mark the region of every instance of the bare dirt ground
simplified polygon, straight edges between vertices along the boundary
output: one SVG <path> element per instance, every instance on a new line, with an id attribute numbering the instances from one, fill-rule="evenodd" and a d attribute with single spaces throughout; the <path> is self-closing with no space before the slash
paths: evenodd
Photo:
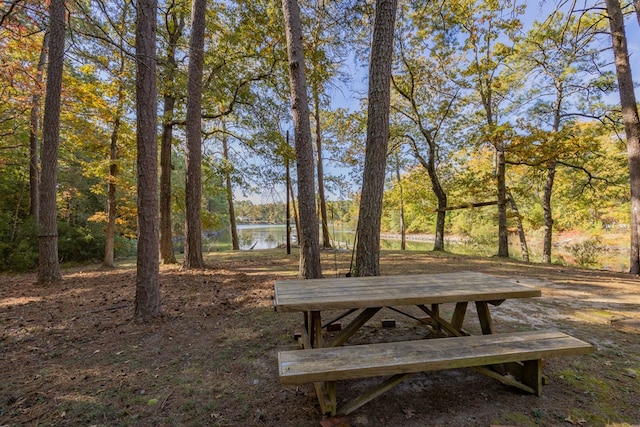
<path id="1" fill-rule="evenodd" d="M 317 426 L 322 419 L 312 386 L 280 386 L 277 376 L 277 350 L 297 347 L 291 337 L 302 326 L 300 314 L 274 313 L 272 303 L 274 280 L 297 275 L 297 256 L 273 251 L 210 254 L 205 271 L 183 271 L 174 265 L 161 267 L 163 319 L 144 326 L 131 322 L 135 287 L 135 265 L 125 264 L 115 270 L 101 271 L 94 266 L 66 270 L 63 283 L 45 287 L 33 284 L 34 275 L 0 275 L 0 426 Z M 640 426 L 640 280 L 625 274 L 529 264 L 503 260 L 395 251 L 382 254 L 383 275 L 472 270 L 509 278 L 544 289 L 542 298 L 507 301 L 492 311 L 497 330 L 557 329 L 594 344 L 594 355 L 547 360 L 545 371 L 548 381 L 541 398 L 525 394 L 467 369 L 418 374 L 347 417 L 351 426 Z M 413 319 L 387 311 L 379 316 L 396 319 L 397 325 L 394 330 L 380 328 L 380 318 L 374 318 L 356 339 L 364 341 L 378 334 L 421 335 L 430 333 Z M 346 273 L 350 254 L 325 252 L 324 276 Z M 373 380 L 339 382 L 338 399 L 346 399 L 365 389 Z M 475 319 L 470 311 L 464 327 L 473 330 Z M 445 317 L 453 307 L 440 308 Z"/>

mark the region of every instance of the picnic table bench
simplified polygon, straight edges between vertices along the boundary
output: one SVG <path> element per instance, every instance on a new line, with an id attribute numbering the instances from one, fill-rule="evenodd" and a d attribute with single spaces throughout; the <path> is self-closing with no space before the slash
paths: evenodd
<path id="1" fill-rule="evenodd" d="M 301 350 L 280 351 L 278 355 L 280 383 L 285 384 L 314 383 L 323 414 L 348 414 L 418 372 L 469 367 L 509 385 L 540 396 L 542 391 L 542 359 L 554 357 L 592 353 L 592 345 L 561 332 L 551 331 L 531 331 L 496 334 L 488 305 L 498 306 L 508 298 L 524 298 L 541 296 L 541 291 L 512 281 L 474 272 L 462 273 L 276 281 L 274 305 L 277 311 L 303 311 L 305 325 Z M 383 307 L 415 305 L 431 317 L 433 325 L 444 330 L 448 334 L 448 338 L 366 344 L 342 346 Z M 379 376 L 389 377 L 377 386 L 337 408 L 336 381 Z M 347 309 L 346 313 L 338 318 L 360 311 L 334 339 L 326 343 L 323 339 L 323 329 L 335 321 L 322 324 L 321 311 Z M 471 335 L 462 327 L 469 302 L 474 302 L 483 335 Z M 450 322 L 440 316 L 440 304 L 455 303 L 455 309 Z"/>

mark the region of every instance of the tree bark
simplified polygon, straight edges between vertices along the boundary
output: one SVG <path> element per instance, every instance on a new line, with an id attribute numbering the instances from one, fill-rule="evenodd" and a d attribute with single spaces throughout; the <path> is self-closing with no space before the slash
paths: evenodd
<path id="1" fill-rule="evenodd" d="M 554 160 L 549 162 L 547 169 L 547 175 L 543 192 L 543 207 L 544 227 L 543 250 L 542 262 L 547 263 L 551 263 L 552 242 L 553 224 L 554 220 L 553 219 L 551 202 L 552 192 L 557 165 L 557 161 Z"/>
<path id="2" fill-rule="evenodd" d="M 42 283 L 50 283 L 60 281 L 62 276 L 59 264 L 58 249 L 57 205 L 56 201 L 57 189 L 57 170 L 60 129 L 60 113 L 64 55 L 65 31 L 65 0 L 52 0 L 49 7 L 50 42 L 49 61 L 47 69 L 46 91 L 43 124 L 43 136 L 40 185 L 39 192 L 39 265 L 37 282 Z"/>
<path id="3" fill-rule="evenodd" d="M 319 89 L 317 85 L 313 85 L 314 112 L 316 144 L 316 159 L 318 183 L 318 194 L 320 214 L 320 218 L 322 226 L 322 246 L 325 248 L 332 248 L 329 231 L 324 184 L 324 175 L 322 149 L 322 135 L 320 117 L 320 102 Z"/>
<path id="4" fill-rule="evenodd" d="M 112 132 L 110 140 L 110 147 L 109 154 L 110 160 L 109 177 L 107 197 L 107 214 L 108 218 L 105 236 L 105 252 L 102 266 L 108 268 L 113 268 L 115 264 L 115 240 L 117 209 L 117 203 L 116 196 L 117 186 L 116 182 L 119 171 L 117 162 L 118 158 L 118 144 L 119 132 L 124 109 L 125 95 L 124 83 L 120 80 L 118 84 L 117 101 L 116 110 Z M 126 61 L 124 39 L 121 37 L 119 41 L 119 49 L 117 53 L 119 56 L 119 67 L 118 72 L 121 76 L 125 72 Z M 120 24 L 124 27 L 126 21 L 127 11 L 126 7 L 122 13 Z"/>
<path id="5" fill-rule="evenodd" d="M 29 171 L 30 193 L 30 213 L 34 218 L 38 218 L 39 212 L 39 144 L 38 136 L 40 131 L 40 104 L 43 91 L 40 87 L 42 86 L 47 59 L 49 46 L 49 31 L 46 31 L 43 38 L 40 54 L 37 66 L 36 82 L 39 87 L 34 94 L 32 98 L 32 106 L 30 114 L 30 133 L 29 137 L 30 143 L 30 164 Z"/>
<path id="6" fill-rule="evenodd" d="M 173 123 L 176 99 L 176 84 L 175 80 L 177 71 L 176 50 L 184 29 L 184 19 L 183 14 L 173 2 L 166 16 L 166 25 L 169 32 L 164 74 L 165 78 L 163 100 L 163 116 L 160 157 L 160 255 L 164 264 L 177 264 L 173 244 L 172 209 L 172 185 L 171 181 L 172 163 Z"/>
<path id="7" fill-rule="evenodd" d="M 225 163 L 225 174 L 226 194 L 228 206 L 232 247 L 233 250 L 240 250 L 239 241 L 236 222 L 236 218 L 233 197 L 233 190 L 232 186 L 229 153 L 226 131 L 223 128 L 223 137 L 222 141 L 223 147 L 223 155 Z M 223 126 L 224 128 L 224 121 Z"/>
<path id="8" fill-rule="evenodd" d="M 529 254 L 528 247 L 524 230 L 521 217 L 516 203 L 508 188 L 507 188 L 507 197 L 509 201 L 512 210 L 515 216 L 518 231 L 521 248 L 522 256 L 522 260 L 529 263 Z"/>
<path id="9" fill-rule="evenodd" d="M 107 202 L 107 214 L 108 218 L 105 236 L 105 252 L 102 267 L 110 268 L 114 267 L 115 257 L 115 235 L 117 210 L 116 191 L 117 188 L 116 181 L 118 174 L 118 167 L 117 163 L 118 155 L 118 150 L 117 145 L 119 130 L 121 122 L 121 105 L 123 92 L 121 87 L 119 91 L 118 107 L 118 111 L 115 118 L 110 143 L 110 163 L 108 183 Z"/>
<path id="10" fill-rule="evenodd" d="M 499 241 L 497 257 L 509 257 L 508 244 L 507 212 L 506 181 L 506 166 L 504 141 L 500 140 L 495 144 L 496 148 L 497 164 L 496 172 L 498 205 L 498 237 Z"/>
<path id="11" fill-rule="evenodd" d="M 390 92 L 393 39 L 397 5 L 397 0 L 376 0 L 375 18 L 371 48 L 369 76 L 367 130 L 364 172 L 357 232 L 355 276 L 376 276 L 380 274 L 379 266 L 380 244 L 380 229 L 389 133 Z"/>
<path id="12" fill-rule="evenodd" d="M 621 102 L 622 114 L 627 142 L 628 159 L 630 182 L 631 211 L 630 274 L 640 274 L 640 120 L 638 113 L 630 64 L 622 11 L 618 0 L 605 0 L 611 29 L 613 50 Z"/>
<path id="13" fill-rule="evenodd" d="M 164 264 L 173 264 L 177 263 L 175 256 L 173 245 L 172 216 L 172 186 L 171 182 L 172 162 L 173 121 L 175 101 L 175 97 L 173 93 L 163 95 L 163 119 L 161 140 L 160 163 L 160 255 Z"/>
<path id="14" fill-rule="evenodd" d="M 298 181 L 298 203 L 300 218 L 300 227 L 297 231 L 300 250 L 299 276 L 306 279 L 323 277 L 320 262 L 319 233 L 315 203 L 315 195 L 313 153 L 305 72 L 302 32 L 299 7 L 296 0 L 282 0 L 288 54 L 291 96 Z"/>
<path id="15" fill-rule="evenodd" d="M 401 250 L 406 250 L 406 233 L 405 222 L 404 207 L 403 192 L 403 188 L 400 171 L 400 158 L 397 150 L 394 151 L 395 157 L 395 170 L 397 183 L 399 191 L 399 222 L 401 238 Z"/>
<path id="16" fill-rule="evenodd" d="M 160 305 L 158 235 L 158 170 L 157 117 L 156 58 L 156 26 L 157 0 L 138 0 L 136 4 L 136 114 L 137 136 L 137 184 L 138 232 L 136 288 L 134 319 L 139 322 L 148 322 L 160 316 Z"/>
<path id="17" fill-rule="evenodd" d="M 190 54 L 188 70 L 188 93 L 186 119 L 186 177 L 185 200 L 186 217 L 185 222 L 185 241 L 184 264 L 185 268 L 204 268 L 204 262 L 202 252 L 201 211 L 202 190 L 201 177 L 202 149 L 201 139 L 202 87 L 204 52 L 204 34 L 206 7 L 206 0 L 193 0 L 191 19 L 192 23 L 189 53 Z"/>
<path id="18" fill-rule="evenodd" d="M 438 202 L 436 222 L 436 231 L 433 251 L 444 251 L 444 235 L 446 216 L 446 210 L 452 210 L 446 207 L 448 202 L 446 193 L 442 187 L 437 172 L 435 162 L 436 145 L 432 138 L 428 134 L 427 130 L 420 126 L 423 135 L 427 141 L 429 146 L 428 158 L 426 159 L 421 155 L 414 141 L 412 141 L 412 148 L 415 156 L 423 167 L 428 173 L 433 191 L 436 196 Z"/>
<path id="19" fill-rule="evenodd" d="M 299 245 L 299 239 L 298 235 L 301 228 L 299 219 L 298 210 L 296 203 L 295 195 L 292 182 L 290 179 L 288 183 L 289 187 L 289 193 L 291 197 L 290 204 L 291 202 L 291 209 L 293 214 L 294 220 L 294 224 L 296 232 L 296 238 L 298 241 L 298 247 Z"/>

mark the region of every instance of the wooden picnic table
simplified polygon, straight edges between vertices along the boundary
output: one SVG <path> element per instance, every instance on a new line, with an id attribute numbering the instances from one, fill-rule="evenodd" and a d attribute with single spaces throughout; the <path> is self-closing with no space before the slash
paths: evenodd
<path id="1" fill-rule="evenodd" d="M 469 367 L 511 386 L 516 387 L 539 396 L 542 388 L 542 358 L 590 353 L 593 349 L 589 344 L 561 332 L 551 331 L 529 331 L 506 334 L 495 334 L 489 306 L 499 306 L 507 299 L 541 297 L 541 291 L 509 279 L 500 278 L 477 272 L 458 272 L 454 273 L 364 277 L 355 277 L 275 281 L 274 308 L 279 312 L 302 312 L 304 316 L 304 329 L 301 341 L 303 349 L 278 352 L 280 383 L 289 384 L 314 383 L 323 414 L 349 413 L 416 373 L 430 370 Z M 416 306 L 429 316 L 431 326 L 445 331 L 449 338 L 342 346 L 384 306 L 406 315 L 395 307 Z M 336 381 L 341 380 L 391 375 L 387 380 L 337 409 Z M 475 304 L 482 335 L 473 337 L 462 327 L 469 302 Z M 344 318 L 350 319 L 348 324 L 329 339 L 324 339 L 324 329 Z M 440 304 L 455 303 L 455 308 L 450 319 L 444 319 L 440 314 Z M 322 311 L 344 311 L 339 316 L 322 324 Z"/>
<path id="2" fill-rule="evenodd" d="M 434 320 L 438 326 L 446 329 L 450 335 L 461 335 L 465 313 L 469 302 L 475 302 L 483 333 L 493 333 L 493 325 L 488 305 L 498 305 L 507 299 L 537 297 L 541 296 L 541 291 L 506 279 L 475 272 L 452 273 L 387 276 L 330 278 L 324 279 L 290 280 L 276 281 L 274 305 L 278 312 L 300 311 L 304 313 L 305 327 L 304 348 L 342 345 L 383 307 L 417 306 Z M 358 310 L 363 310 L 342 332 L 336 339 L 327 344 L 322 341 L 322 329 L 332 322 L 322 325 L 321 312 L 329 310 L 348 310 L 348 314 Z M 439 314 L 439 304 L 457 303 L 451 322 L 442 319 Z"/>

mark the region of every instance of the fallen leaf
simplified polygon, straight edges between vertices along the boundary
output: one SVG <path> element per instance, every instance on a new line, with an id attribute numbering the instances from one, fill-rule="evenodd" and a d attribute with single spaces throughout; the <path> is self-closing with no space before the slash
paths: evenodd
<path id="1" fill-rule="evenodd" d="M 415 409 L 411 408 L 403 408 L 402 410 L 404 414 L 406 419 L 411 419 L 414 415 L 415 417 Z"/>

